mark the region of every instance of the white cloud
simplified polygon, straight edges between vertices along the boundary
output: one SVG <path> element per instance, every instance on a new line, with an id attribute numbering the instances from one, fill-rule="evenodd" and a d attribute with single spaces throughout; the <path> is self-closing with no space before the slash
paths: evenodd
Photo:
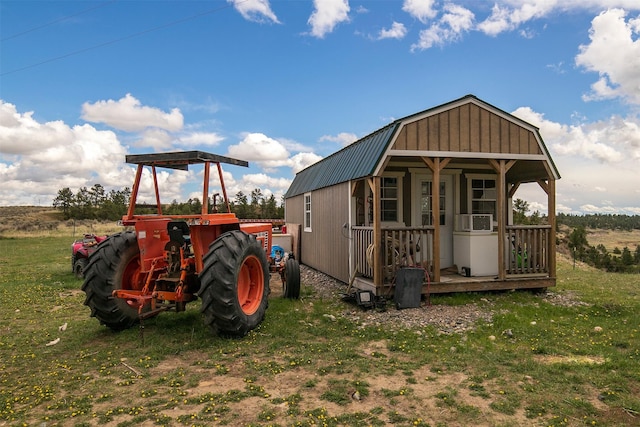
<path id="1" fill-rule="evenodd" d="M 183 145 L 187 147 L 200 146 L 204 146 L 211 147 L 218 146 L 225 138 L 220 135 L 216 133 L 210 132 L 194 132 L 179 138 L 179 142 Z"/>
<path id="2" fill-rule="evenodd" d="M 0 199 L 0 205 L 51 204 L 60 189 L 68 187 L 75 193 L 82 187 L 90 187 L 97 183 L 103 185 L 107 191 L 116 190 L 132 186 L 135 173 L 134 167 L 125 163 L 126 148 L 115 132 L 108 130 L 99 130 L 88 123 L 70 126 L 61 121 L 37 122 L 33 112 L 19 112 L 15 105 L 0 100 Z M 175 145 L 204 145 L 217 143 L 221 138 L 216 133 L 198 132 L 184 135 L 177 141 L 171 133 L 162 128 L 140 126 L 142 131 L 134 134 L 134 146 L 151 147 L 157 151 L 175 150 Z M 163 202 L 169 203 L 172 199 L 183 200 L 182 193 L 185 186 L 195 182 L 192 172 L 158 170 L 158 182 Z M 153 183 L 149 171 L 144 172 L 139 196 L 146 201 L 153 201 Z M 153 117 L 157 109 L 145 107 L 153 113 L 148 116 Z"/>
<path id="3" fill-rule="evenodd" d="M 75 193 L 80 187 L 90 187 L 99 182 L 108 191 L 132 186 L 136 167 L 125 163 L 126 148 L 115 132 L 108 130 L 98 130 L 90 124 L 82 124 L 71 127 L 62 121 L 39 122 L 35 120 L 33 112 L 20 112 L 15 105 L 0 100 L 0 183 L 0 205 L 51 204 L 60 189 L 68 187 Z M 290 179 L 269 175 L 269 171 L 279 167 L 288 167 L 295 173 L 320 159 L 310 148 L 293 140 L 272 138 L 260 133 L 247 133 L 238 144 L 230 146 L 228 150 L 230 156 L 258 164 L 266 173 L 248 174 L 238 181 L 228 172 L 224 172 L 225 182 L 231 198 L 234 192 L 261 188 L 264 194 L 283 195 L 291 183 Z M 138 126 L 142 129 L 132 135 L 133 147 L 151 147 L 156 151 L 172 151 L 181 147 L 192 149 L 204 146 L 217 146 L 224 138 L 214 132 L 196 131 L 189 133 L 176 134 L 159 127 Z M 202 171 L 170 171 L 159 168 L 157 175 L 162 201 L 169 204 L 174 199 L 184 201 L 184 192 L 192 193 L 202 180 Z M 145 169 L 140 189 L 139 200 L 153 202 L 153 182 L 150 172 Z M 96 102 L 117 109 L 118 102 Z M 142 107 L 151 112 L 159 112 L 156 108 Z M 188 126 L 194 129 L 199 128 L 198 124 Z M 217 180 L 212 175 L 212 184 Z M 298 152 L 293 157 L 290 152 Z"/>
<path id="4" fill-rule="evenodd" d="M 401 39 L 405 37 L 407 33 L 407 30 L 403 23 L 399 23 L 394 21 L 390 29 L 381 29 L 377 38 L 380 39 L 386 39 L 390 38 L 395 39 Z"/>
<path id="5" fill-rule="evenodd" d="M 237 144 L 229 146 L 227 154 L 231 157 L 238 158 L 257 163 L 264 171 L 272 171 L 276 168 L 283 167 L 290 167 L 294 174 L 323 158 L 311 152 L 301 152 L 291 156 L 285 145 L 282 141 L 271 138 L 261 133 L 246 133 L 242 141 Z M 286 141 L 287 145 L 291 145 L 290 141 Z"/>
<path id="6" fill-rule="evenodd" d="M 59 190 L 68 186 L 75 191 L 80 187 L 100 183 L 105 186 L 113 185 L 119 189 L 131 185 L 133 174 L 124 162 L 126 150 L 112 131 L 98 130 L 88 124 L 78 125 L 71 127 L 60 121 L 40 123 L 33 119 L 33 112 L 20 113 L 14 105 L 0 101 L 0 183 L 0 200 L 2 205 L 18 205 L 40 203 L 49 205 Z"/>
<path id="7" fill-rule="evenodd" d="M 295 155 L 291 158 L 289 163 L 294 173 L 297 173 L 309 166 L 320 161 L 322 157 L 314 153 L 306 152 L 308 153 L 299 153 Z"/>
<path id="8" fill-rule="evenodd" d="M 142 137 L 133 143 L 134 146 L 139 148 L 152 147 L 156 151 L 165 151 L 171 149 L 173 140 L 173 137 L 169 133 L 162 129 L 156 128 L 152 128 L 143 130 L 140 135 Z"/>
<path id="9" fill-rule="evenodd" d="M 73 131 L 61 121 L 53 121 L 42 124 L 33 119 L 33 112 L 19 113 L 15 105 L 0 100 L 0 152 L 7 154 L 26 154 L 44 150 L 50 147 L 53 147 L 63 142 L 73 139 Z"/>
<path id="10" fill-rule="evenodd" d="M 227 0 L 228 2 L 233 4 L 235 9 L 246 19 L 255 22 L 267 22 L 280 23 L 277 17 L 271 9 L 270 4 L 268 0 Z"/>
<path id="11" fill-rule="evenodd" d="M 98 101 L 92 104 L 88 102 L 84 103 L 82 107 L 82 118 L 90 122 L 99 123 L 103 123 L 116 129 L 131 132 L 141 131 L 150 127 L 154 127 L 170 131 L 177 131 L 181 129 L 183 125 L 183 117 L 179 109 L 173 108 L 170 113 L 166 113 L 159 109 L 140 105 L 140 101 L 130 94 L 126 94 L 124 97 L 117 101 L 112 100 L 102 101 Z"/>
<path id="12" fill-rule="evenodd" d="M 309 18 L 308 23 L 311 27 L 311 35 L 318 38 L 323 38 L 328 33 L 330 33 L 334 30 L 335 26 L 342 22 L 349 21 L 348 15 L 350 8 L 347 0 L 314 0 L 314 4 L 315 10 Z"/>
<path id="13" fill-rule="evenodd" d="M 260 188 L 263 192 L 267 192 L 275 194 L 283 194 L 289 187 L 292 181 L 289 179 L 278 177 L 273 177 L 269 175 L 261 173 L 256 174 L 245 174 L 242 178 L 242 183 L 245 189 L 244 192 L 250 191 L 256 188 Z"/>
<path id="14" fill-rule="evenodd" d="M 622 118 L 618 116 L 612 116 L 608 120 L 574 125 L 564 125 L 544 119 L 544 114 L 536 113 L 528 107 L 522 107 L 513 112 L 514 115 L 538 127 L 547 145 L 560 155 L 579 156 L 590 159 L 594 159 L 604 163 L 613 163 L 640 159 L 640 120 L 636 117 Z"/>
<path id="15" fill-rule="evenodd" d="M 488 18 L 477 25 L 477 29 L 492 37 L 506 31 L 511 31 L 517 28 L 522 24 L 534 19 L 539 18 L 548 14 L 559 6 L 557 0 L 539 1 L 541 0 L 525 1 L 516 2 L 516 7 L 512 8 L 498 4 L 494 4 L 491 14 Z M 530 38 L 530 33 L 526 32 L 522 35 Z"/>
<path id="16" fill-rule="evenodd" d="M 606 120 L 568 125 L 558 123 L 545 119 L 543 114 L 538 113 L 527 107 L 522 107 L 511 113 L 540 128 L 541 134 L 562 177 L 557 186 L 558 211 L 577 213 L 614 211 L 633 215 L 640 207 L 628 206 L 629 196 L 640 181 L 640 170 L 637 166 L 640 155 L 640 119 L 636 117 L 626 117 L 612 116 Z M 546 205 L 545 195 L 536 200 Z M 606 194 L 607 202 L 602 200 L 602 194 Z M 573 210 L 567 206 L 574 206 Z"/>
<path id="17" fill-rule="evenodd" d="M 457 41 L 463 33 L 472 29 L 474 20 L 474 14 L 469 10 L 461 6 L 448 3 L 443 7 L 446 12 L 436 23 L 431 25 L 431 27 L 420 32 L 419 41 L 411 46 L 411 51 L 428 49 L 434 46 L 440 46 Z"/>
<path id="18" fill-rule="evenodd" d="M 319 140 L 321 142 L 327 141 L 339 143 L 343 147 L 344 147 L 358 140 L 357 134 L 343 132 L 334 136 L 326 135 L 322 136 Z"/>
<path id="19" fill-rule="evenodd" d="M 566 72 L 563 61 L 561 61 L 555 64 L 547 64 L 546 67 L 547 68 L 553 71 L 558 74 L 565 74 Z"/>
<path id="20" fill-rule="evenodd" d="M 282 143 L 261 133 L 247 133 L 242 141 L 237 144 L 228 147 L 228 155 L 232 157 L 256 162 L 263 167 L 271 168 L 273 167 L 286 166 L 289 153 Z"/>
<path id="21" fill-rule="evenodd" d="M 311 147 L 290 139 L 279 137 L 278 140 L 289 152 L 297 152 L 312 151 L 314 147 Z"/>
<path id="22" fill-rule="evenodd" d="M 495 36 L 505 31 L 509 31 L 515 28 L 515 24 L 510 20 L 510 12 L 508 9 L 504 8 L 497 4 L 494 4 L 491 16 L 484 21 L 479 23 L 477 26 L 478 30 L 490 36 Z"/>
<path id="23" fill-rule="evenodd" d="M 425 23 L 430 19 L 434 18 L 437 14 L 437 11 L 435 9 L 435 0 L 405 0 L 403 4 L 402 10 L 408 13 L 413 17 L 419 20 L 420 22 Z"/>
<path id="24" fill-rule="evenodd" d="M 580 46 L 580 52 L 575 59 L 577 65 L 583 67 L 588 71 L 597 72 L 600 77 L 591 87 L 591 93 L 585 96 L 585 100 L 591 100 L 608 99 L 620 97 L 631 103 L 640 105 L 640 15 L 625 22 L 626 12 L 621 9 L 612 9 L 603 12 L 593 19 L 590 31 L 590 44 Z"/>

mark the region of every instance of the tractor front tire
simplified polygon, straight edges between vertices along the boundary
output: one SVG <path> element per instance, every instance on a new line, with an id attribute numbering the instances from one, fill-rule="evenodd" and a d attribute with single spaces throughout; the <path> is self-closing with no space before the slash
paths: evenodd
<path id="1" fill-rule="evenodd" d="M 100 322 L 116 332 L 129 328 L 139 321 L 138 310 L 130 305 L 124 300 L 112 296 L 113 290 L 126 289 L 141 289 L 143 283 L 140 274 L 140 253 L 135 232 L 131 231 L 125 231 L 111 236 L 100 244 L 90 258 L 88 265 L 84 270 L 85 280 L 81 289 L 87 294 L 84 304 L 90 307 L 92 317 L 96 317 Z"/>
<path id="2" fill-rule="evenodd" d="M 298 261 L 291 258 L 286 260 L 284 269 L 283 280 L 283 297 L 290 299 L 299 299 L 300 295 L 300 269 Z"/>
<path id="3" fill-rule="evenodd" d="M 268 305 L 269 288 L 269 267 L 265 251 L 255 237 L 239 230 L 235 230 L 223 234 L 211 244 L 203 260 L 204 264 L 200 277 L 201 285 L 199 295 L 202 300 L 201 310 L 204 315 L 204 322 L 218 334 L 230 336 L 244 336 L 262 322 Z"/>

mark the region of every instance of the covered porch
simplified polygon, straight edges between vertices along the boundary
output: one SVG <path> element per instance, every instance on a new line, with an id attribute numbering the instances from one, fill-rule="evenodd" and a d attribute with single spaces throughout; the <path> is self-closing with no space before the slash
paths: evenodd
<path id="1" fill-rule="evenodd" d="M 505 246 L 505 251 L 500 270 L 503 274 L 474 277 L 461 275 L 458 268 L 435 269 L 433 242 L 434 227 L 419 227 L 385 228 L 381 229 L 381 266 L 382 283 L 379 287 L 374 284 L 374 270 L 372 257 L 374 250 L 373 227 L 353 226 L 353 251 L 356 268 L 354 281 L 357 288 L 384 295 L 392 291 L 397 270 L 404 267 L 422 267 L 429 275 L 429 284 L 426 277 L 423 286 L 423 294 L 527 288 L 547 288 L 555 285 L 555 279 L 550 275 L 551 263 L 550 258 L 555 257 L 555 252 L 548 249 L 551 239 L 551 228 L 548 224 L 539 226 L 506 226 L 506 240 L 514 243 Z M 417 247 L 413 239 L 417 236 L 423 243 Z"/>
<path id="2" fill-rule="evenodd" d="M 535 289 L 555 286 L 556 278 L 555 253 L 555 179 L 540 163 L 536 165 L 514 159 L 476 159 L 473 169 L 485 164 L 495 178 L 495 198 L 489 226 L 479 232 L 460 228 L 460 219 L 485 219 L 483 215 L 466 214 L 473 211 L 471 204 L 459 203 L 461 199 L 472 195 L 462 195 L 463 178 L 453 180 L 453 191 L 443 183 L 441 176 L 469 168 L 470 159 L 430 157 L 421 156 L 416 159 L 430 171 L 429 183 L 441 182 L 441 185 L 429 185 L 427 202 L 418 199 L 415 179 L 411 179 L 412 184 L 398 187 L 404 194 L 406 209 L 426 209 L 426 216 L 403 214 L 408 225 L 392 224 L 385 220 L 385 200 L 390 199 L 383 185 L 383 178 L 395 164 L 407 163 L 407 158 L 395 162 L 390 160 L 380 174 L 352 184 L 352 194 L 356 200 L 364 187 L 371 197 L 364 197 L 364 206 L 360 208 L 357 201 L 353 203 L 353 224 L 351 228 L 350 268 L 354 285 L 361 290 L 369 290 L 378 295 L 393 295 L 397 270 L 404 267 L 419 267 L 426 271 L 422 294 L 513 289 Z M 545 225 L 513 225 L 511 201 L 521 184 L 534 181 L 546 193 L 548 208 Z M 358 209 L 368 212 L 370 221 L 364 220 Z M 450 259 L 442 253 L 448 249 L 454 255 Z M 404 166 L 408 176 L 415 168 Z M 456 224 L 451 234 L 452 223 Z"/>

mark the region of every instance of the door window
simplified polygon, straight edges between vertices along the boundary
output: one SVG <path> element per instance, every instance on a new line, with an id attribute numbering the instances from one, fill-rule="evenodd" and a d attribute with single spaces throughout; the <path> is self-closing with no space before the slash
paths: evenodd
<path id="1" fill-rule="evenodd" d="M 422 225 L 433 225 L 433 196 L 432 181 L 421 181 L 421 219 Z M 446 187 L 444 182 L 440 182 L 439 209 L 438 217 L 439 219 L 439 224 L 442 226 L 446 225 Z"/>

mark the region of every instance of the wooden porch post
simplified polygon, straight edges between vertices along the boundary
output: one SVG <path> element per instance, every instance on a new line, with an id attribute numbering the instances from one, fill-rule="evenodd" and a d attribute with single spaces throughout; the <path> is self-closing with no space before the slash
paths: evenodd
<path id="1" fill-rule="evenodd" d="M 546 192 L 548 200 L 548 219 L 550 228 L 549 237 L 549 241 L 547 247 L 549 274 L 549 278 L 556 278 L 557 271 L 556 270 L 556 201 L 556 195 L 555 180 L 550 176 L 547 182 L 540 180 L 537 181 L 540 187 Z"/>
<path id="2" fill-rule="evenodd" d="M 433 245 L 433 271 L 432 282 L 439 282 L 441 277 L 440 271 L 441 267 L 440 252 L 441 237 L 440 232 L 440 173 L 443 168 L 444 169 L 451 160 L 451 158 L 446 158 L 442 159 L 438 157 L 432 159 L 427 157 L 422 157 L 423 162 L 430 168 L 433 174 L 432 185 L 432 210 L 433 216 L 432 220 L 434 228 Z"/>
<path id="3" fill-rule="evenodd" d="M 506 272 L 504 258 L 505 245 L 506 227 L 505 220 L 506 208 L 505 197 L 506 193 L 505 180 L 505 161 L 500 159 L 497 187 L 497 199 L 498 243 L 498 277 L 500 280 L 504 280 L 506 276 Z"/>
<path id="4" fill-rule="evenodd" d="M 550 178 L 548 184 L 548 211 L 549 225 L 551 226 L 549 240 L 548 244 L 549 272 L 550 277 L 555 279 L 557 277 L 556 272 L 556 200 L 556 196 L 555 179 Z"/>
<path id="5" fill-rule="evenodd" d="M 381 178 L 375 175 L 369 182 L 373 195 L 373 236 L 374 254 L 373 279 L 376 290 L 382 289 L 384 282 L 382 260 L 382 244 L 381 219 L 380 192 Z"/>
<path id="6" fill-rule="evenodd" d="M 497 161 L 492 159 L 489 161 L 498 174 L 497 185 L 497 211 L 498 233 L 498 276 L 499 280 L 505 280 L 506 276 L 506 272 L 504 254 L 505 256 L 506 221 L 507 217 L 506 206 L 507 187 L 506 186 L 506 172 L 515 164 L 515 160 L 511 160 L 508 162 L 504 160 Z"/>
<path id="7" fill-rule="evenodd" d="M 432 219 L 434 227 L 433 246 L 433 282 L 440 282 L 440 271 L 441 267 L 440 252 L 440 158 L 436 157 L 433 162 L 432 200 Z"/>

